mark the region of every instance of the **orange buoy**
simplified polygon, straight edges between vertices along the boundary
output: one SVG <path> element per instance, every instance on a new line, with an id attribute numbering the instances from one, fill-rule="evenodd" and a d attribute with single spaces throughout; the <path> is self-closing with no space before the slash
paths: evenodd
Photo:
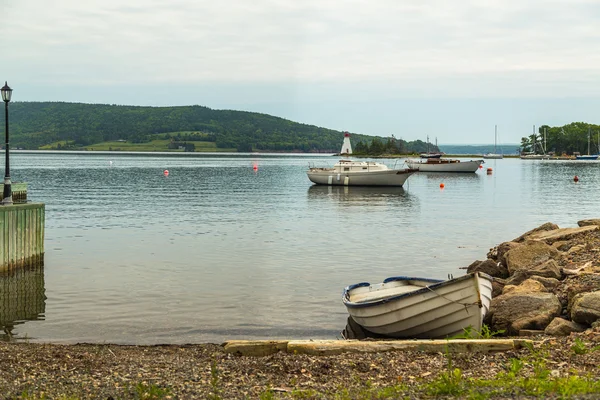
<path id="1" fill-rule="evenodd" d="M 579 180 L 578 176 L 574 176 L 574 180 L 573 178 L 574 182 L 578 182 Z"/>
<path id="2" fill-rule="evenodd" d="M 493 173 L 491 172 L 493 171 L 492 168 L 487 168 L 487 173 L 488 175 Z"/>
<path id="3" fill-rule="evenodd" d="M 442 190 L 445 186 L 444 183 L 440 183 L 440 187 Z"/>
<path id="4" fill-rule="evenodd" d="M 163 176 L 168 176 L 169 175 L 169 171 L 168 170 L 164 170 L 163 174 L 165 175 Z"/>

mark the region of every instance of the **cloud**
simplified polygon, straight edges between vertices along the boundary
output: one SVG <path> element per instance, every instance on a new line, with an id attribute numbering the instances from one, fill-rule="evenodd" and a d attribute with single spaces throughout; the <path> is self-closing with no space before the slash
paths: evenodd
<path id="1" fill-rule="evenodd" d="M 596 49 L 600 33 L 594 26 L 600 9 L 591 1 L 477 1 L 449 2 L 438 0 L 414 1 L 336 1 L 332 0 L 293 2 L 280 0 L 169 1 L 142 1 L 92 0 L 84 2 L 64 0 L 35 4 L 28 0 L 11 5 L 7 19 L 11 40 L 3 45 L 11 72 L 27 71 L 34 80 L 56 79 L 66 82 L 126 83 L 179 82 L 350 82 L 363 79 L 384 82 L 405 83 L 437 76 L 526 72 L 575 74 L 584 71 L 594 77 L 600 56 Z"/>

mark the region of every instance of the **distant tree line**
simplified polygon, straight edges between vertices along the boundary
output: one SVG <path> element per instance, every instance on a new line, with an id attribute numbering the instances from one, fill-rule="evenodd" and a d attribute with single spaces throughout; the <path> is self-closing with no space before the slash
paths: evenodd
<path id="1" fill-rule="evenodd" d="M 590 154 L 598 154 L 600 151 L 600 145 L 599 140 L 600 130 L 600 126 L 582 122 L 575 122 L 559 127 L 551 127 L 547 125 L 540 126 L 537 131 L 526 137 L 522 137 L 520 146 L 521 152 L 546 153 L 564 154 L 571 155 L 574 153 L 587 154 L 588 150 L 588 141 L 589 139 Z"/>
<path id="2" fill-rule="evenodd" d="M 215 110 L 199 105 L 172 107 L 146 107 L 115 105 L 54 102 L 11 102 L 9 106 L 9 118 L 12 148 L 36 149 L 49 144 L 60 143 L 63 149 L 75 149 L 100 143 L 120 140 L 135 143 L 144 143 L 159 138 L 172 140 L 177 143 L 188 143 L 194 141 L 214 142 L 218 148 L 241 151 L 290 152 L 317 152 L 334 153 L 339 152 L 343 138 L 342 132 L 306 124 L 299 123 L 266 114 L 231 110 Z M 405 153 L 426 151 L 427 145 L 421 141 L 409 142 L 399 139 L 352 133 L 352 141 L 356 151 L 374 155 L 395 152 Z M 0 122 L 4 125 L 4 113 L 0 113 Z"/>

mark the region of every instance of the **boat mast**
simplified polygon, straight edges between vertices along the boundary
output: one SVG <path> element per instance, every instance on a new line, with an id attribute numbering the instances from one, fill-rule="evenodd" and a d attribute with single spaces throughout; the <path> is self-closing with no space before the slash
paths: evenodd
<path id="1" fill-rule="evenodd" d="M 495 125 L 495 139 L 494 150 L 494 154 L 497 154 L 496 145 L 497 147 L 497 125 Z"/>
<path id="2" fill-rule="evenodd" d="M 590 132 L 591 134 L 590 129 L 592 128 L 588 127 L 588 147 L 587 154 L 590 155 Z"/>

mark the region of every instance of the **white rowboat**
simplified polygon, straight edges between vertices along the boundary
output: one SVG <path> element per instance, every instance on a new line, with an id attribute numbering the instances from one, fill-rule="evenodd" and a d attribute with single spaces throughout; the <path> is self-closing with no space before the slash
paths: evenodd
<path id="1" fill-rule="evenodd" d="M 484 273 L 476 272 L 445 281 L 424 278 L 402 277 L 391 277 L 378 284 L 361 283 L 345 287 L 343 294 L 343 301 L 351 318 L 363 329 L 376 335 L 393 338 L 418 338 L 423 339 L 444 338 L 464 334 L 471 328 L 473 334 L 481 331 L 484 316 L 489 311 L 492 295 L 492 277 Z"/>

